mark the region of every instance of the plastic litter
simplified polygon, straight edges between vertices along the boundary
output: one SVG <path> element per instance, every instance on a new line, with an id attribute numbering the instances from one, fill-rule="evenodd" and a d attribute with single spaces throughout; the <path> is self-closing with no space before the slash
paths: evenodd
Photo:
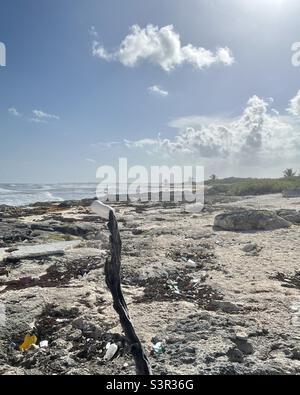
<path id="1" fill-rule="evenodd" d="M 186 264 L 187 267 L 192 269 L 193 268 L 197 268 L 197 266 L 196 262 L 192 261 L 194 260 L 189 259 Z"/>
<path id="2" fill-rule="evenodd" d="M 180 294 L 180 291 L 178 287 L 178 283 L 174 281 L 170 281 L 168 285 L 171 290 L 176 294 Z"/>
<path id="3" fill-rule="evenodd" d="M 154 346 L 152 346 L 154 354 L 158 356 L 164 353 L 165 351 L 165 347 L 163 343 L 162 342 L 158 342 L 156 343 L 152 345 Z"/>
<path id="4" fill-rule="evenodd" d="M 33 334 L 34 335 L 27 334 L 24 339 L 24 341 L 19 347 L 21 351 L 25 351 L 29 349 L 34 345 L 36 345 L 37 341 L 37 337 Z"/>
<path id="5" fill-rule="evenodd" d="M 92 207 L 93 212 L 100 216 L 102 218 L 106 220 L 110 219 L 109 218 L 110 211 L 113 211 L 113 209 L 109 206 L 105 204 L 98 200 L 94 201 L 91 207 Z"/>
<path id="6" fill-rule="evenodd" d="M 112 359 L 114 357 L 118 350 L 118 346 L 116 344 L 112 343 L 113 344 L 109 343 L 106 346 L 106 352 L 104 358 L 104 360 L 108 361 Z"/>
<path id="7" fill-rule="evenodd" d="M 41 341 L 39 344 L 39 347 L 42 348 L 48 348 L 49 346 L 49 342 L 47 340 L 43 340 L 45 341 Z"/>

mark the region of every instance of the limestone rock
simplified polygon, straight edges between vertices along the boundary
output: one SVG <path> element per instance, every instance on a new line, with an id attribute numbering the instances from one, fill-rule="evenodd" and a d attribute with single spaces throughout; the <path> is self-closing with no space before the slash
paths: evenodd
<path id="1" fill-rule="evenodd" d="M 273 230 L 283 228 L 289 228 L 292 223 L 279 216 L 275 212 L 264 210 L 245 210 L 243 211 L 237 211 L 226 213 L 221 214 L 216 216 L 214 222 L 214 227 L 218 229 L 226 230 L 231 231 L 240 231 L 263 230 Z"/>

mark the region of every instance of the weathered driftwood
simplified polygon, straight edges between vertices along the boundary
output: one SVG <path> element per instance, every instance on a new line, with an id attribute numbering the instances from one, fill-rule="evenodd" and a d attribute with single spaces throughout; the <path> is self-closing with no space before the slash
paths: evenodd
<path id="1" fill-rule="evenodd" d="M 150 364 L 139 339 L 135 332 L 133 325 L 130 319 L 127 306 L 122 292 L 120 276 L 121 258 L 121 249 L 122 245 L 117 221 L 113 210 L 109 210 L 109 219 L 108 226 L 110 233 L 110 242 L 111 256 L 110 260 L 107 260 L 105 266 L 105 271 L 106 283 L 113 297 L 113 305 L 115 310 L 119 316 L 121 325 L 131 349 L 132 354 L 135 362 L 137 375 L 152 375 Z"/>

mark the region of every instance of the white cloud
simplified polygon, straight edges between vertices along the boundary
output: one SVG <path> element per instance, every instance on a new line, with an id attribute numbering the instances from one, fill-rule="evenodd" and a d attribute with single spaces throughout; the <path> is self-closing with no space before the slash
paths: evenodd
<path id="1" fill-rule="evenodd" d="M 93 37 L 98 38 L 98 34 L 96 30 L 95 26 L 91 26 L 91 28 L 89 30 L 89 34 Z"/>
<path id="2" fill-rule="evenodd" d="M 133 141 L 127 140 L 125 139 L 124 141 L 125 145 L 129 148 L 135 147 L 136 148 L 142 148 L 151 146 L 156 147 L 157 145 L 161 145 L 159 143 L 160 141 L 159 136 L 157 139 L 153 139 L 147 138 L 139 140 Z"/>
<path id="3" fill-rule="evenodd" d="M 296 116 L 300 116 L 300 90 L 299 90 L 296 96 L 290 100 L 290 104 L 287 110 L 288 110 L 289 113 Z"/>
<path id="4" fill-rule="evenodd" d="M 155 85 L 148 88 L 148 90 L 149 92 L 163 97 L 167 97 L 169 93 L 167 93 L 169 92 L 163 89 L 160 86 L 156 85 Z"/>
<path id="5" fill-rule="evenodd" d="M 227 166 L 234 164 L 238 166 L 256 166 L 264 164 L 272 166 L 292 160 L 299 162 L 300 146 L 300 126 L 291 116 L 283 116 L 269 108 L 271 102 L 253 95 L 249 100 L 246 107 L 241 115 L 235 118 L 207 118 L 195 116 L 176 119 L 169 124 L 177 129 L 177 133 L 173 139 L 163 139 L 159 136 L 153 139 L 144 139 L 136 141 L 126 141 L 126 146 L 130 148 L 141 148 L 149 152 L 160 152 L 166 153 L 172 158 L 184 157 L 193 160 L 198 160 L 209 165 L 218 163 Z"/>
<path id="6" fill-rule="evenodd" d="M 92 44 L 92 52 L 93 56 L 104 59 L 104 60 L 109 61 L 113 60 L 113 55 L 109 54 L 102 45 L 101 46 L 97 40 L 94 40 Z"/>
<path id="7" fill-rule="evenodd" d="M 15 107 L 12 107 L 8 109 L 9 114 L 10 114 L 17 117 L 21 116 L 21 115 L 17 110 Z"/>
<path id="8" fill-rule="evenodd" d="M 140 61 L 144 60 L 159 66 L 166 71 L 170 71 L 183 64 L 192 64 L 195 68 L 200 69 L 206 68 L 218 63 L 228 66 L 234 64 L 234 58 L 230 49 L 226 47 L 222 48 L 218 48 L 215 52 L 189 44 L 182 46 L 180 36 L 174 29 L 172 25 L 165 26 L 160 28 L 149 23 L 144 29 L 137 25 L 132 25 L 130 32 L 124 39 L 117 50 L 113 52 L 108 52 L 99 42 L 95 34 L 95 30 L 91 30 L 94 38 L 92 52 L 94 56 L 101 58 L 107 61 L 115 60 L 120 62 L 125 66 L 132 67 L 137 65 Z"/>
<path id="9" fill-rule="evenodd" d="M 40 110 L 34 110 L 32 111 L 35 117 L 35 118 L 44 120 L 48 119 L 52 119 L 59 120 L 60 118 L 59 116 L 47 113 Z"/>
<path id="10" fill-rule="evenodd" d="M 48 122 L 44 119 L 38 118 L 35 118 L 33 117 L 29 119 L 29 122 L 38 123 L 46 123 Z"/>

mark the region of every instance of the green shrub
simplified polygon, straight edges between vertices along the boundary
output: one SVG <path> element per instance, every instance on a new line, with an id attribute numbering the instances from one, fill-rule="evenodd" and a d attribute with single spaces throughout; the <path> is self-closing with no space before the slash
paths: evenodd
<path id="1" fill-rule="evenodd" d="M 209 181 L 205 183 L 208 188 L 206 193 L 209 195 L 216 195 L 221 194 L 233 196 L 261 195 L 268 194 L 282 193 L 286 189 L 295 188 L 300 187 L 300 177 L 294 177 L 292 178 L 266 179 L 259 179 L 249 178 L 245 179 L 237 178 L 230 178 L 222 180 L 214 180 L 214 182 Z"/>

